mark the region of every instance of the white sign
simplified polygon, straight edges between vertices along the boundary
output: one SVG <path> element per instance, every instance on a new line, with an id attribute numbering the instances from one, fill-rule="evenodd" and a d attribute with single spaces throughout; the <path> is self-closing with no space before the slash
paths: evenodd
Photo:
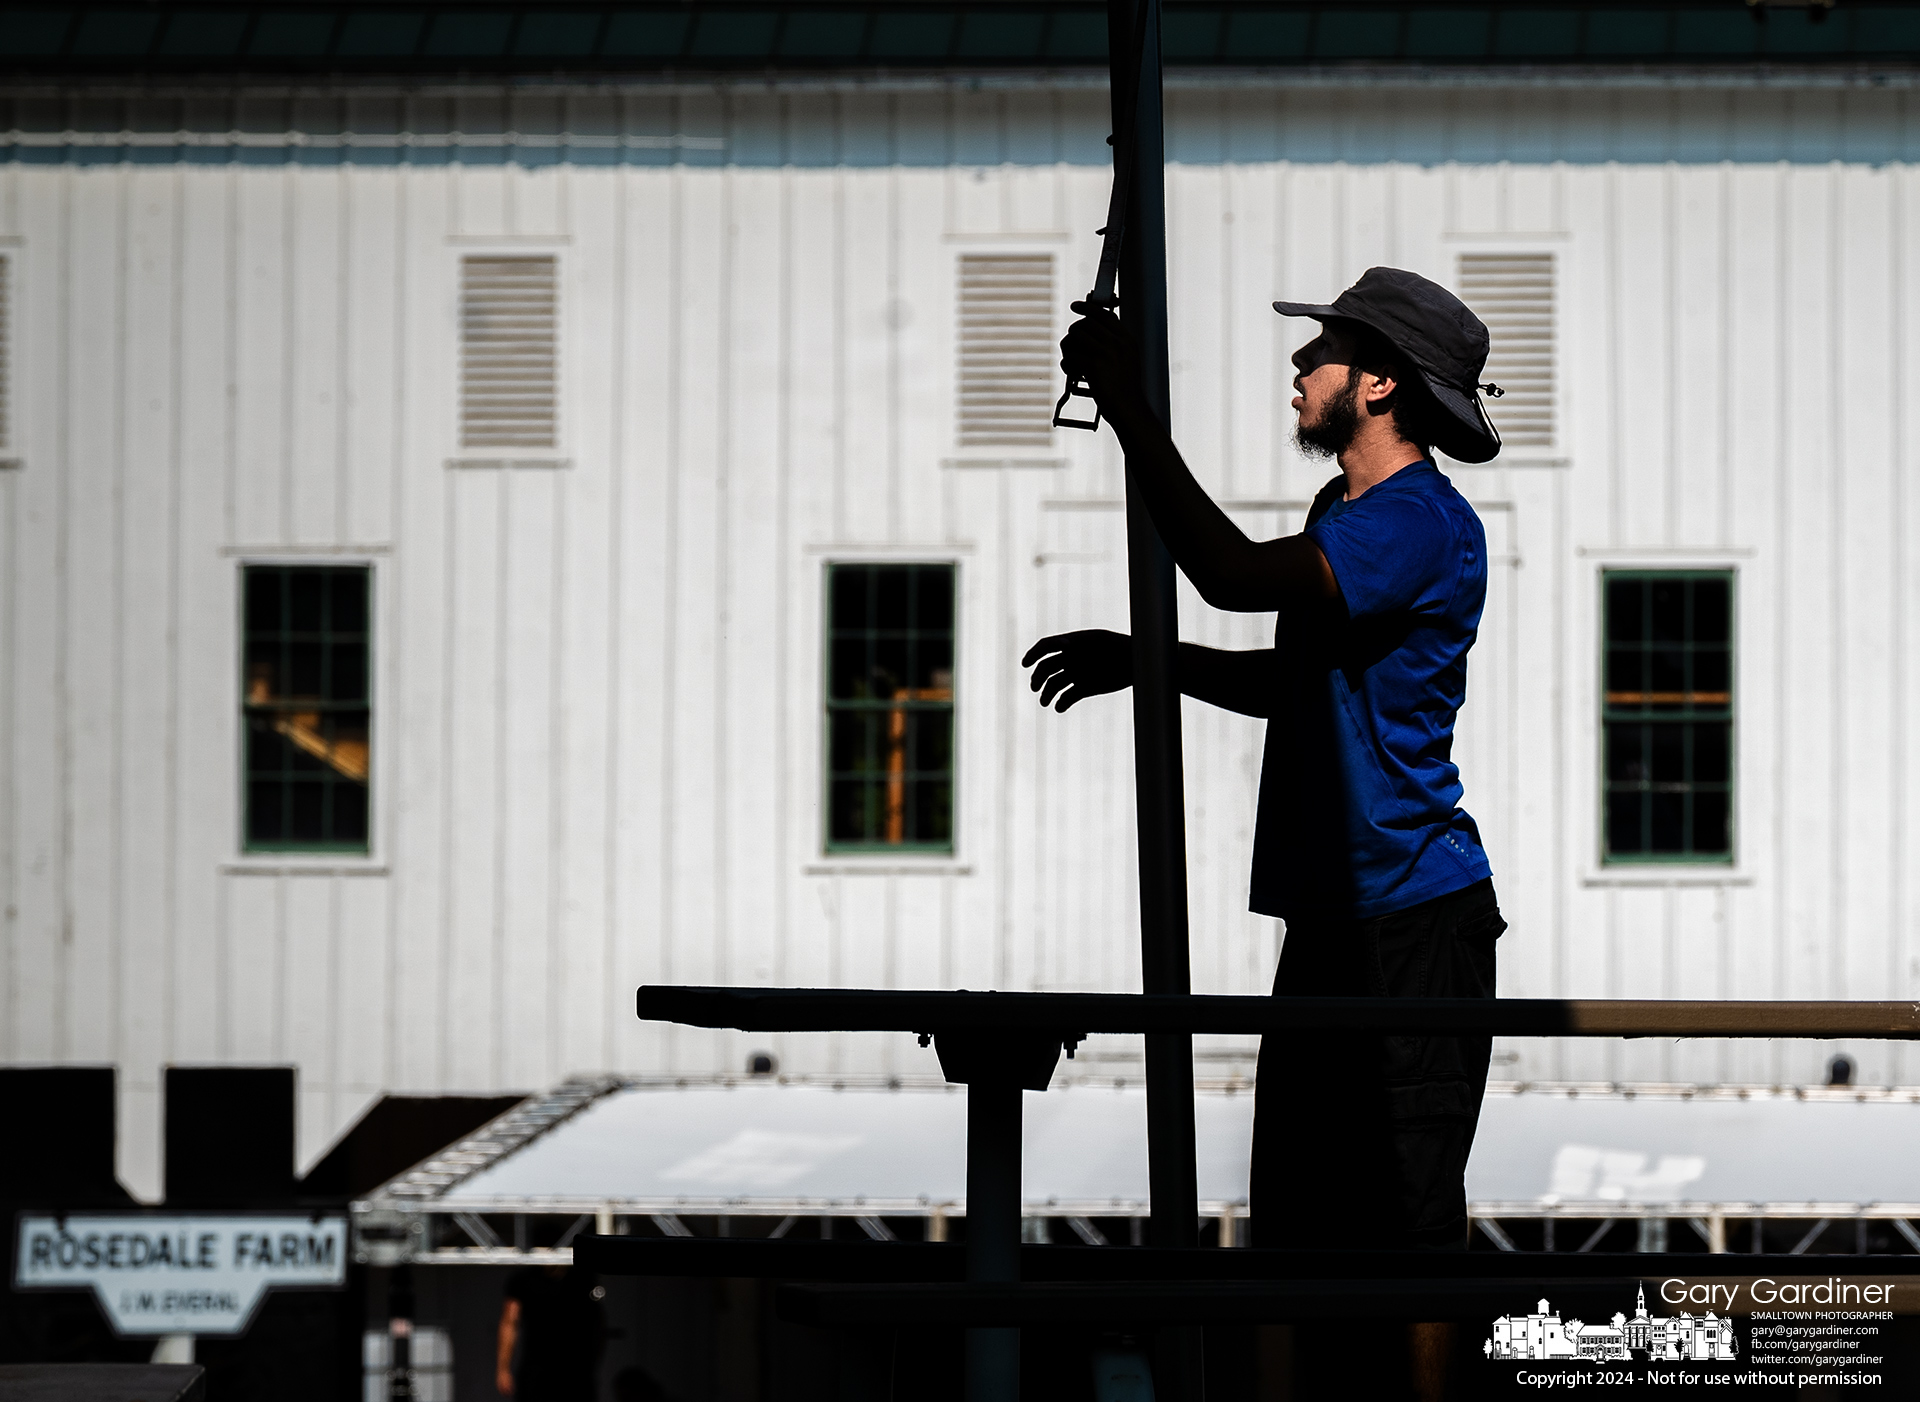
<path id="1" fill-rule="evenodd" d="M 263 1295 L 271 1287 L 341 1288 L 345 1279 L 347 1232 L 345 1217 L 294 1215 L 162 1215 L 138 1213 L 100 1213 L 65 1215 L 23 1215 L 18 1222 L 15 1288 L 91 1287 L 117 1333 L 124 1335 L 191 1334 L 217 1336 L 243 1333 Z"/>

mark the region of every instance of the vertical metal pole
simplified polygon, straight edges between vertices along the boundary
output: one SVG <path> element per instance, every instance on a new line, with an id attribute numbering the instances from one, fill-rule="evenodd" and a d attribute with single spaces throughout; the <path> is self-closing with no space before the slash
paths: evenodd
<path id="1" fill-rule="evenodd" d="M 1130 483 L 1127 512 L 1131 619 L 1135 685 L 1133 690 L 1143 983 L 1148 993 L 1189 993 L 1190 981 L 1180 697 L 1177 674 L 1178 621 L 1173 561 Z M 1151 409 L 1170 430 L 1164 171 L 1164 132 L 1160 50 L 1160 0 L 1107 0 L 1114 130 L 1123 130 L 1127 105 L 1134 110 L 1135 162 L 1120 270 L 1121 315 L 1140 347 L 1142 381 Z M 1197 1246 L 1198 1226 L 1192 1044 L 1190 1035 L 1156 1034 L 1146 1040 L 1152 1244 L 1164 1247 Z M 1154 1349 L 1157 1394 L 1168 1402 L 1200 1402 L 1205 1390 L 1199 1329 L 1160 1330 Z M 1143 31 L 1144 55 L 1132 52 L 1138 3 L 1149 7 Z"/>
<path id="2" fill-rule="evenodd" d="M 1019 1278 L 1022 1090 L 1015 1075 L 974 1074 L 967 1087 L 967 1279 L 971 1282 L 1011 1282 Z M 965 1331 L 965 1402 L 1017 1402 L 1019 1395 L 1020 1334 L 1017 1328 L 975 1328 Z"/>

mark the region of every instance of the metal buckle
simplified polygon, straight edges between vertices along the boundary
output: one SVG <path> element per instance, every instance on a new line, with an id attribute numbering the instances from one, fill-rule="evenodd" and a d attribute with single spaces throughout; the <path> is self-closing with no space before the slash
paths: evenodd
<path id="1" fill-rule="evenodd" d="M 1068 377 L 1065 389 L 1056 404 L 1052 421 L 1054 427 L 1082 429 L 1092 431 L 1097 430 L 1101 421 L 1100 409 L 1085 378 Z M 1095 403 L 1095 409 L 1091 420 L 1064 417 L 1069 401 L 1076 398 L 1083 398 Z"/>

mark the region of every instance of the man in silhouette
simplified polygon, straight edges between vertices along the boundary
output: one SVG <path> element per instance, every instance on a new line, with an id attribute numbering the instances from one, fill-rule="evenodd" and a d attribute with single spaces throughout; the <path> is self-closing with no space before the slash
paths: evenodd
<path id="1" fill-rule="evenodd" d="M 1287 923 L 1274 994 L 1298 996 L 1492 997 L 1499 916 L 1488 863 L 1449 750 L 1486 589 L 1486 545 L 1478 516 L 1431 460 L 1434 447 L 1463 462 L 1490 461 L 1500 444 L 1476 394 L 1489 343 L 1484 324 L 1452 294 L 1411 272 L 1376 267 L 1331 305 L 1274 303 L 1281 314 L 1318 319 L 1320 332 L 1293 354 L 1297 443 L 1310 455 L 1336 458 L 1340 471 L 1315 497 L 1302 533 L 1264 542 L 1249 539 L 1199 485 L 1149 406 L 1128 332 L 1108 311 L 1087 306 L 1062 343 L 1064 369 L 1084 377 L 1126 451 L 1130 478 L 1179 568 L 1214 608 L 1278 614 L 1273 648 L 1237 653 L 1180 643 L 1177 680 L 1182 693 L 1268 722 L 1253 855 L 1250 907 Z M 1467 1244 L 1464 1173 L 1488 1073 L 1489 1038 L 1312 1034 L 1266 1037 L 1260 1054 L 1251 1184 L 1252 1221 L 1259 1245 L 1459 1250 Z M 1131 640 L 1093 630 L 1043 638 L 1025 656 L 1042 703 L 1059 708 L 1132 684 Z M 1417 1325 L 1409 1340 L 1415 1393 L 1440 1395 L 1447 1329 Z"/>

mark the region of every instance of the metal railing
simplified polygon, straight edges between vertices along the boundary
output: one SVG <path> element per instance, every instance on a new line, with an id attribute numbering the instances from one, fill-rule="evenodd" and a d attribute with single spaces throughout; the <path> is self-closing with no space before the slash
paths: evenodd
<path id="1" fill-rule="evenodd" d="M 1018 1325 L 1136 1321 L 1174 1330 L 1201 1323 L 1344 1316 L 1472 1317 L 1515 1291 L 1566 1295 L 1599 1274 L 1643 1279 L 1647 1256 L 1625 1268 L 1618 1256 L 1527 1254 L 1319 1253 L 1150 1247 L 1115 1253 L 1092 1247 L 1020 1247 L 1021 1091 L 1047 1089 L 1060 1056 L 1091 1034 L 1257 1034 L 1318 1029 L 1428 1035 L 1920 1039 L 1920 1003 L 1298 998 L 1211 995 L 770 989 L 645 986 L 635 996 L 640 1018 L 757 1032 L 909 1032 L 935 1045 L 947 1080 L 968 1086 L 967 1235 L 963 1251 L 932 1243 L 804 1258 L 782 1243 L 654 1242 L 588 1237 L 581 1247 L 595 1270 L 659 1273 L 666 1246 L 691 1274 L 752 1274 L 789 1279 L 840 1275 L 835 1283 L 787 1286 L 781 1310 L 796 1321 L 825 1325 L 943 1322 L 968 1326 L 968 1402 L 1011 1402 L 1018 1397 Z M 1787 1255 L 1661 1257 L 1662 1273 L 1726 1274 L 1736 1258 L 1743 1272 L 1804 1273 L 1806 1243 Z M 1034 1251 L 1090 1254 L 1099 1261 L 1066 1280 L 1022 1280 L 1022 1269 Z M 1920 1256 L 1871 1257 L 1883 1271 L 1920 1274 Z M 889 1257 L 884 1289 L 866 1274 Z M 1136 1278 L 1112 1279 L 1117 1267 Z"/>

